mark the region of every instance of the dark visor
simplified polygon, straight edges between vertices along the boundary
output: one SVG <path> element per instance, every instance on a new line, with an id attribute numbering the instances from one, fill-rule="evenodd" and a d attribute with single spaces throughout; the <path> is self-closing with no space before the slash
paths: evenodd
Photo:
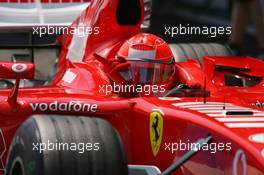
<path id="1" fill-rule="evenodd" d="M 174 64 L 175 63 L 174 58 L 169 61 L 170 62 L 154 59 L 140 58 L 133 58 L 129 57 L 131 58 L 126 58 L 127 61 L 134 61 L 149 62 L 153 63 L 166 64 Z"/>

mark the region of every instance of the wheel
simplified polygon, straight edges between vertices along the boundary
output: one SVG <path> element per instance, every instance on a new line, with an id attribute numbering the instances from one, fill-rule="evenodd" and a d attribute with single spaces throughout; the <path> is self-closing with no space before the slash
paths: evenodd
<path id="1" fill-rule="evenodd" d="M 6 170 L 6 175 L 79 175 L 106 175 L 110 174 L 121 175 L 128 175 L 128 170 L 126 161 L 120 138 L 116 131 L 112 128 L 110 124 L 104 120 L 96 118 L 47 115 L 35 115 L 24 122 L 19 128 L 13 138 L 11 146 L 8 154 Z"/>
<path id="2" fill-rule="evenodd" d="M 204 56 L 228 56 L 232 55 L 231 52 L 230 48 L 227 47 L 227 46 L 216 43 L 198 43 L 196 44 L 192 43 L 190 44 L 170 44 L 170 46 L 174 56 L 176 62 L 182 62 L 186 61 L 187 58 L 191 58 L 196 59 L 201 63 Z"/>
<path id="3" fill-rule="evenodd" d="M 187 54 L 181 46 L 180 48 L 180 44 L 170 44 L 170 47 L 172 52 L 174 56 L 175 61 L 178 62 L 182 62 L 186 61 L 187 55 Z"/>

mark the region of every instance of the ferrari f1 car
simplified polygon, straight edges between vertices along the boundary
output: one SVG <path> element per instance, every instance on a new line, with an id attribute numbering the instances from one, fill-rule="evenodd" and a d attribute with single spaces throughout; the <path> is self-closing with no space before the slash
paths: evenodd
<path id="1" fill-rule="evenodd" d="M 263 107 L 264 97 L 263 62 L 249 57 L 237 57 L 229 55 L 229 50 L 219 44 L 181 44 L 171 45 L 174 56 L 182 77 L 200 84 L 200 88 L 191 88 L 187 85 L 180 85 L 161 96 L 155 96 L 126 98 L 118 97 L 111 88 L 110 93 L 104 93 L 113 85 L 103 68 L 102 63 L 95 58 L 94 54 L 99 54 L 107 58 L 113 58 L 123 42 L 139 32 L 143 17 L 144 9 L 141 0 L 93 0 L 90 5 L 69 28 L 83 27 L 91 29 L 97 28 L 101 33 L 94 32 L 84 35 L 78 33 L 69 33 L 59 36 L 58 45 L 30 46 L 30 49 L 39 48 L 61 48 L 56 65 L 56 72 L 53 78 L 42 83 L 34 80 L 24 81 L 24 79 L 33 79 L 35 68 L 34 63 L 24 62 L 18 62 L 15 57 L 12 62 L 0 62 L 0 74 L 2 86 L 0 93 L 0 168 L 2 175 L 95 175 L 156 175 L 160 174 L 187 175 L 216 174 L 241 175 L 259 175 L 264 174 L 264 114 Z M 24 84 L 19 83 L 23 80 Z"/>

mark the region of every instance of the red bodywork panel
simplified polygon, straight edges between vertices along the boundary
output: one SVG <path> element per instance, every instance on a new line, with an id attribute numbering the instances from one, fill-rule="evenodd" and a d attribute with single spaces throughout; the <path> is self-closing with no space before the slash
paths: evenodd
<path id="1" fill-rule="evenodd" d="M 30 63 L 16 63 L 16 64 L 8 62 L 0 62 L 0 66 L 1 70 L 0 75 L 1 78 L 10 79 L 34 79 L 34 77 L 35 69 L 34 64 Z"/>
<path id="2" fill-rule="evenodd" d="M 120 98 L 114 94 L 106 95 L 98 90 L 103 86 L 111 86 L 110 81 L 102 68 L 102 64 L 95 59 L 93 54 L 97 53 L 109 59 L 113 58 L 119 48 L 125 40 L 138 33 L 143 19 L 143 5 L 141 1 L 141 18 L 136 25 L 120 25 L 117 21 L 116 13 L 119 0 L 97 0 L 92 2 L 88 9 L 73 23 L 72 27 L 84 26 L 89 27 L 99 27 L 100 35 L 92 34 L 86 37 L 80 37 L 73 35 L 63 35 L 58 39 L 63 48 L 58 63 L 58 71 L 51 85 L 42 87 L 20 88 L 18 92 L 18 105 L 15 111 L 7 100 L 11 90 L 0 90 L 0 142 L 1 160 L 0 169 L 4 170 L 8 149 L 14 134 L 19 125 L 33 114 L 56 114 L 78 116 L 94 116 L 106 119 L 117 129 L 123 141 L 129 165 L 151 165 L 156 166 L 162 171 L 186 153 L 187 149 L 180 150 L 175 148 L 176 143 L 193 143 L 209 134 L 212 135 L 214 145 L 222 143 L 225 150 L 215 152 L 203 151 L 199 153 L 173 174 L 177 175 L 186 174 L 190 175 L 213 174 L 250 174 L 259 175 L 264 173 L 264 146 L 263 139 L 258 143 L 251 140 L 252 136 L 264 133 L 264 111 L 256 103 L 264 103 L 263 72 L 264 63 L 248 57 L 205 57 L 202 66 L 193 59 L 183 63 L 176 63 L 180 79 L 184 79 L 186 83 L 193 81 L 200 83 L 202 88 L 206 86 L 206 90 L 211 93 L 205 100 L 203 96 L 191 97 L 168 97 L 164 98 L 152 97 Z M 156 142 L 156 146 L 153 150 L 151 131 L 152 126 L 151 114 L 157 112 L 163 120 L 161 142 Z M 254 85 L 246 86 L 227 86 L 224 78 L 225 74 L 232 75 L 242 73 L 243 77 L 259 80 Z M 76 104 L 86 107 L 78 110 Z M 61 109 L 60 104 L 67 105 L 67 108 Z M 52 104 L 58 108 L 51 108 Z"/>

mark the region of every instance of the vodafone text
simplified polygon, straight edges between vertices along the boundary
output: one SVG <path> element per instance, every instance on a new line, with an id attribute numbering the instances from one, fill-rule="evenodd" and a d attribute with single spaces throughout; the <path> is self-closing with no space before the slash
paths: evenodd
<path id="1" fill-rule="evenodd" d="M 72 101 L 65 103 L 61 103 L 57 101 L 55 101 L 51 103 L 31 103 L 29 104 L 33 111 L 39 111 L 46 112 L 44 111 L 62 112 L 90 112 L 94 113 L 97 112 L 98 108 L 98 106 L 97 104 L 79 103 L 81 102 Z"/>

